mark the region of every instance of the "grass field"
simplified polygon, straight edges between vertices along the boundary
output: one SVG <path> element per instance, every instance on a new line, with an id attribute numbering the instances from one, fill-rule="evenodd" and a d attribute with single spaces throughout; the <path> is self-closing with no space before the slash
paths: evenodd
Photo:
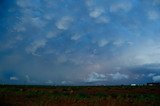
<path id="1" fill-rule="evenodd" d="M 8 85 L 0 85 L 0 106 L 13 106 L 11 105 L 18 106 L 160 106 L 160 86 L 137 86 L 133 87 L 129 86 L 28 86 Z"/>

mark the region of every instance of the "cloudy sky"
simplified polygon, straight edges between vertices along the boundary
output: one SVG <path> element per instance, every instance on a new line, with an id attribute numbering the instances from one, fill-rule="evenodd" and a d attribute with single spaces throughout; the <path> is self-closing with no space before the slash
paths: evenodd
<path id="1" fill-rule="evenodd" d="M 160 81 L 160 0 L 0 0 L 0 83 L 15 84 L 55 84 L 62 85 L 69 84 L 73 85 L 98 84 L 124 84 L 139 83 L 141 84 L 149 82 L 156 82 Z"/>

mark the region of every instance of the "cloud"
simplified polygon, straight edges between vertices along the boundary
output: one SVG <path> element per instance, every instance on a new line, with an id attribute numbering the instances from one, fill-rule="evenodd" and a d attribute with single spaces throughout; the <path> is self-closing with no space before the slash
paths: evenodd
<path id="1" fill-rule="evenodd" d="M 77 33 L 78 34 L 74 34 L 71 38 L 71 40 L 79 40 L 77 39 L 81 38 L 82 35 Z"/>
<path id="2" fill-rule="evenodd" d="M 19 7 L 24 8 L 38 8 L 36 7 L 40 6 L 40 0 L 33 0 L 35 1 L 29 0 L 17 0 L 16 3 Z"/>
<path id="3" fill-rule="evenodd" d="M 54 17 L 54 15 L 50 13 L 51 14 L 47 13 L 49 14 L 45 14 L 44 17 L 45 19 L 51 21 Z"/>
<path id="4" fill-rule="evenodd" d="M 63 16 L 61 19 L 56 22 L 56 27 L 59 29 L 63 30 L 67 30 L 70 26 L 73 21 L 73 18 L 69 16 Z"/>
<path id="5" fill-rule="evenodd" d="M 93 73 L 89 74 L 88 78 L 84 81 L 87 82 L 93 82 L 102 81 L 106 81 L 107 79 L 107 77 L 103 74 L 99 74 L 95 72 L 91 72 Z"/>
<path id="6" fill-rule="evenodd" d="M 114 40 L 112 44 L 117 47 L 126 46 L 133 46 L 133 42 L 129 41 L 117 40 L 115 40 L 115 42 Z"/>
<path id="7" fill-rule="evenodd" d="M 61 81 L 61 84 L 64 85 L 68 84 L 72 84 L 72 81 Z"/>
<path id="8" fill-rule="evenodd" d="M 98 43 L 99 47 L 103 47 L 109 43 L 110 42 L 105 39 L 102 39 L 98 41 Z"/>
<path id="9" fill-rule="evenodd" d="M 132 63 L 134 63 L 136 65 L 146 65 L 148 66 L 144 66 L 149 69 L 153 69 L 155 70 L 160 69 L 159 62 L 160 64 L 160 59 L 159 61 L 160 55 L 160 50 L 158 45 L 160 44 L 158 43 L 154 44 L 153 42 L 153 44 L 149 44 L 148 46 L 148 44 L 144 44 L 136 48 L 137 49 L 133 51 L 135 52 L 129 53 L 130 55 L 131 58 L 132 56 Z"/>
<path id="10" fill-rule="evenodd" d="M 17 3 L 16 4 L 21 7 L 24 8 L 25 7 L 32 6 L 32 4 L 30 0 L 17 0 Z"/>
<path id="11" fill-rule="evenodd" d="M 25 79 L 27 82 L 28 83 L 33 83 L 31 84 L 35 83 L 33 84 L 39 83 L 37 81 L 33 80 L 32 81 L 29 75 L 25 75 Z"/>
<path id="12" fill-rule="evenodd" d="M 88 6 L 92 6 L 94 3 L 94 1 L 92 0 L 85 0 L 86 5 Z"/>
<path id="13" fill-rule="evenodd" d="M 102 23 L 106 24 L 110 22 L 110 18 L 106 16 L 101 16 L 96 19 L 96 23 Z"/>
<path id="14" fill-rule="evenodd" d="M 53 81 L 49 80 L 46 82 L 44 83 L 48 84 L 53 84 Z"/>
<path id="15" fill-rule="evenodd" d="M 18 80 L 18 78 L 14 76 L 10 77 L 10 80 Z"/>
<path id="16" fill-rule="evenodd" d="M 58 33 L 57 31 L 49 31 L 46 35 L 46 36 L 48 39 L 56 37 Z"/>
<path id="17" fill-rule="evenodd" d="M 23 42 L 24 37 L 23 39 L 23 35 L 19 34 L 15 35 L 13 36 L 15 37 L 8 38 L 5 43 L 1 44 L 0 45 L 0 50 L 3 49 L 1 50 L 6 49 L 8 49 L 11 48 L 9 49 L 14 48 L 18 47 L 18 45 L 22 40 Z"/>
<path id="18" fill-rule="evenodd" d="M 26 30 L 25 26 L 21 23 L 17 23 L 14 27 L 13 29 L 18 32 L 25 32 Z"/>
<path id="19" fill-rule="evenodd" d="M 155 73 L 150 73 L 149 72 L 148 77 L 152 77 L 155 76 Z"/>
<path id="20" fill-rule="evenodd" d="M 160 18 L 160 14 L 156 11 L 152 10 L 154 11 L 148 11 L 148 19 L 152 20 L 156 20 Z"/>
<path id="21" fill-rule="evenodd" d="M 100 16 L 104 11 L 104 9 L 100 8 L 94 8 L 91 12 L 90 10 L 89 16 L 93 18 L 96 18 Z"/>
<path id="22" fill-rule="evenodd" d="M 32 55 L 36 55 L 40 56 L 35 52 L 40 48 L 41 48 L 45 46 L 47 41 L 46 39 L 38 39 L 40 40 L 35 40 L 35 41 L 30 44 L 32 45 L 30 45 L 26 48 L 26 52 L 29 53 L 34 54 Z"/>
<path id="23" fill-rule="evenodd" d="M 156 75 L 158 76 L 153 76 L 152 78 L 154 82 L 160 81 L 160 75 Z"/>
<path id="24" fill-rule="evenodd" d="M 122 46 L 125 42 L 122 40 L 117 40 L 113 42 L 113 46 L 114 45 L 118 47 Z"/>
<path id="25" fill-rule="evenodd" d="M 31 24 L 36 27 L 38 28 L 42 28 L 45 27 L 46 23 L 45 21 L 38 17 L 34 17 L 34 19 L 32 16 L 31 20 Z"/>
<path id="26" fill-rule="evenodd" d="M 21 15 L 17 16 L 17 18 L 15 22 L 16 22 L 13 29 L 18 32 L 26 32 L 32 28 L 38 28 L 42 30 L 41 28 L 44 28 L 48 23 L 49 22 L 42 17 L 43 15 L 44 14 L 40 13 L 40 10 L 31 8 L 23 8 L 19 10 L 20 14 Z M 37 14 L 39 15 L 34 15 Z"/>
<path id="27" fill-rule="evenodd" d="M 27 82 L 31 82 L 29 75 L 24 76 L 26 77 Z"/>
<path id="28" fill-rule="evenodd" d="M 104 68 L 102 64 L 89 62 L 90 61 L 86 62 L 84 59 L 83 65 L 85 62 L 87 64 L 86 69 L 91 71 L 95 71 L 100 70 Z"/>
<path id="29" fill-rule="evenodd" d="M 146 68 L 152 70 L 160 70 L 160 64 L 150 64 L 146 65 Z"/>
<path id="30" fill-rule="evenodd" d="M 131 10 L 132 8 L 132 4 L 129 2 L 117 2 L 113 3 L 110 7 L 110 12 L 116 12 L 123 11 L 127 12 Z"/>
<path id="31" fill-rule="evenodd" d="M 117 80 L 128 79 L 128 75 L 119 73 L 118 71 L 117 73 L 113 74 L 109 74 L 112 78 L 113 80 Z"/>

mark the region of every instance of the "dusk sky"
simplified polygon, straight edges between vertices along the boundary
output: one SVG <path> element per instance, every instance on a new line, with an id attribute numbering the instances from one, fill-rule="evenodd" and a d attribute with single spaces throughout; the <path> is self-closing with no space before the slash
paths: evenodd
<path id="1" fill-rule="evenodd" d="M 93 85 L 102 84 L 110 85 L 119 84 L 129 84 L 133 83 L 140 84 L 144 84 L 148 82 L 160 82 L 160 0 L 0 0 L 0 84 L 32 84 L 65 85 L 84 85 L 89 84 Z"/>

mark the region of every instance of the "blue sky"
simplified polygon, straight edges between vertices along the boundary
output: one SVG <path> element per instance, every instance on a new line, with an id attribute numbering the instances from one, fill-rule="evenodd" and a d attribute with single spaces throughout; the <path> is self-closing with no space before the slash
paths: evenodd
<path id="1" fill-rule="evenodd" d="M 139 83 L 141 84 L 149 82 L 160 82 L 160 4 L 160 0 L 1 0 L 0 3 L 0 83 L 15 84 L 37 84 L 80 85 L 91 84 L 95 85 L 100 84 L 124 84 Z"/>

